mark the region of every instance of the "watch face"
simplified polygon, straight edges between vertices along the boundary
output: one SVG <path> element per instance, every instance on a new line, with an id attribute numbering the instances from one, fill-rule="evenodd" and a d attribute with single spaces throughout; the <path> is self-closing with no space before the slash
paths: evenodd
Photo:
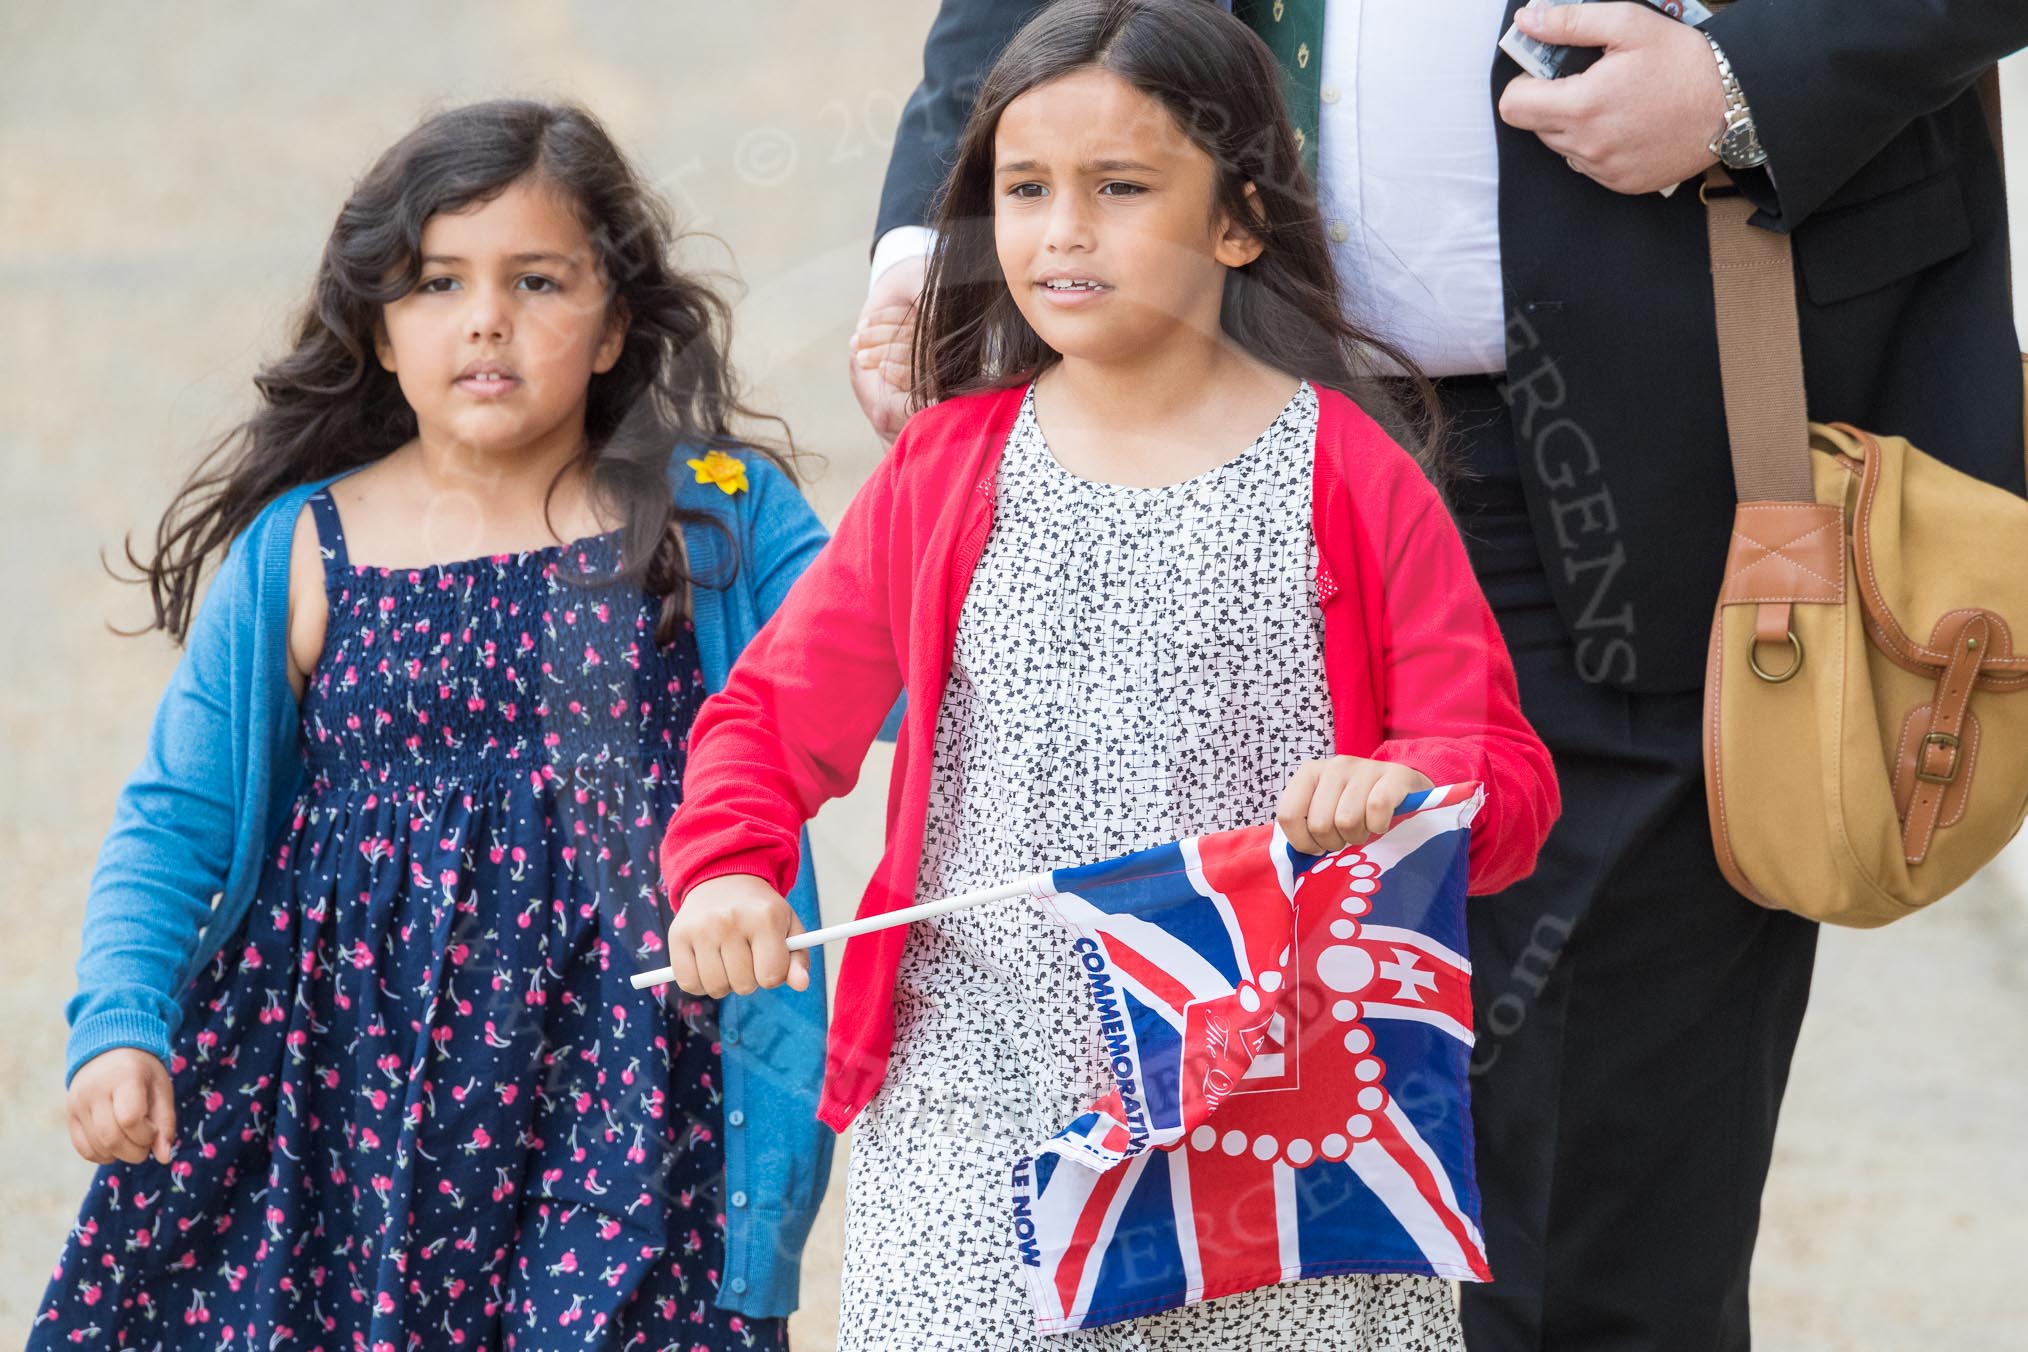
<path id="1" fill-rule="evenodd" d="M 1726 163 L 1738 167 L 1757 162 L 1762 153 L 1753 124 L 1748 121 L 1740 121 L 1728 127 L 1721 138 L 1719 154 Z"/>

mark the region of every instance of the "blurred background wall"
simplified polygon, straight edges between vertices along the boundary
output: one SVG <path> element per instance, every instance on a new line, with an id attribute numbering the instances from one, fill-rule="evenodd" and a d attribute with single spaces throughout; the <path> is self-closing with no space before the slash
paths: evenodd
<path id="1" fill-rule="evenodd" d="M 113 637 L 145 616 L 138 592 L 107 580 L 98 559 L 153 523 L 199 454 L 247 408 L 254 366 L 279 351 L 337 207 L 354 175 L 428 109 L 506 93 L 579 98 L 595 108 L 695 232 L 686 260 L 739 278 L 735 350 L 761 407 L 781 412 L 823 464 L 809 491 L 831 521 L 880 454 L 844 383 L 844 346 L 865 286 L 870 227 L 895 118 L 915 79 L 934 0 L 609 3 L 347 4 L 45 6 L 0 2 L 0 734 L 0 890 L 6 914 L 0 973 L 0 1342 L 24 1336 L 91 1169 L 72 1154 L 63 1125 L 63 1018 L 89 866 L 175 655 L 164 640 Z M 2017 1348 L 2028 1329 L 2028 1299 L 2013 1257 L 2028 1247 L 2028 1174 L 2019 1145 L 2028 1110 L 2028 856 L 2021 848 L 1958 899 L 1885 934 L 1826 933 L 1768 1196 L 1754 1295 L 1760 1345 L 1770 1348 Z M 887 763 L 878 752 L 859 791 L 819 819 L 820 866 L 830 910 L 847 913 L 873 861 Z M 810 1249 L 798 1347 L 830 1347 L 840 1210 L 834 1195 Z M 2028 270 L 2028 63 L 2011 62 L 2017 268 Z"/>

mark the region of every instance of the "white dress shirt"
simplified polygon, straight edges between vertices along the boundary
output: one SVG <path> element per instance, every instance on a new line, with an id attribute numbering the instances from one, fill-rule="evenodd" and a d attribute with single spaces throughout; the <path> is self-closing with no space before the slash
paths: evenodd
<path id="1" fill-rule="evenodd" d="M 1320 202 L 1348 308 L 1354 319 L 1397 343 L 1432 376 L 1495 372 L 1505 368 L 1493 67 L 1505 7 L 1501 0 L 1328 0 L 1322 46 L 1319 141 Z"/>
<path id="2" fill-rule="evenodd" d="M 1504 6 L 1501 0 L 1328 0 L 1323 38 L 1319 140 L 1320 203 L 1349 312 L 1359 323 L 1395 341 L 1431 375 L 1498 372 L 1505 364 L 1492 69 Z M 895 263 L 928 250 L 933 232 L 913 226 L 891 230 L 877 242 L 871 274 L 875 280 Z"/>

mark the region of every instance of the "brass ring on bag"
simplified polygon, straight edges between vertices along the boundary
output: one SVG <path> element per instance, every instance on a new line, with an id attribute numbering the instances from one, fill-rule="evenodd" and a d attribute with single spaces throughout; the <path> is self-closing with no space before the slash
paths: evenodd
<path id="1" fill-rule="evenodd" d="M 1777 684 L 1790 680 L 1797 674 L 1804 659 L 1804 647 L 1792 627 L 1788 632 L 1787 637 L 1794 656 L 1790 667 L 1778 674 L 1772 674 L 1762 668 L 1757 659 L 1758 639 L 1749 644 L 1747 655 L 1749 664 L 1754 674 L 1764 681 Z"/>

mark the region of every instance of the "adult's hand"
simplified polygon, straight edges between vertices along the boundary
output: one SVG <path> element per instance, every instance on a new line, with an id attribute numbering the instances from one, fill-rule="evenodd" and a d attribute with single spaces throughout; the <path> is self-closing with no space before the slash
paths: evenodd
<path id="1" fill-rule="evenodd" d="M 911 387 L 911 351 L 914 339 L 917 304 L 924 280 L 926 257 L 917 255 L 899 261 L 882 273 L 873 285 L 858 320 L 850 343 L 850 376 L 854 395 L 873 428 L 886 442 L 894 440 L 906 419 L 907 400 Z"/>
<path id="2" fill-rule="evenodd" d="M 1701 32 L 1635 0 L 1522 8 L 1515 19 L 1524 32 L 1547 43 L 1604 48 L 1598 61 L 1582 73 L 1551 81 L 1524 74 L 1509 82 L 1499 100 L 1499 115 L 1508 125 L 1533 132 L 1572 167 L 1614 191 L 1631 195 L 1655 192 L 1702 173 L 1717 160 L 1707 147 L 1725 125 L 1725 98 L 1714 55 Z"/>

